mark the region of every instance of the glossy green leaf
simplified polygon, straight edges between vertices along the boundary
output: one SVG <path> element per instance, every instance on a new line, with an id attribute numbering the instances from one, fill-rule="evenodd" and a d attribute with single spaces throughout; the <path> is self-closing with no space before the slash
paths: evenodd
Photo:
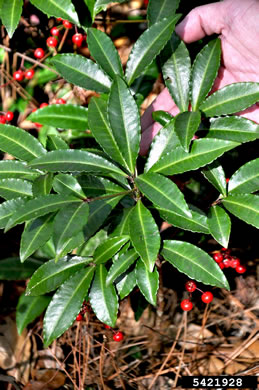
<path id="1" fill-rule="evenodd" d="M 206 99 L 200 106 L 200 110 L 204 112 L 206 116 L 216 116 L 225 115 L 229 114 L 236 113 L 247 108 L 251 106 L 255 103 L 259 101 L 259 83 L 247 82 L 241 82 L 228 85 L 222 88 L 215 92 Z"/>
<path id="2" fill-rule="evenodd" d="M 97 266 L 95 276 L 89 293 L 90 303 L 93 310 L 99 320 L 104 323 L 114 328 L 116 322 L 118 309 L 118 298 L 114 287 L 112 284 L 108 286 L 106 284 L 107 271 L 104 265 L 100 264 L 102 265 Z"/>
<path id="3" fill-rule="evenodd" d="M 4 202 L 0 204 L 0 228 L 5 228 L 6 225 L 10 218 L 14 213 L 17 210 L 22 206 L 28 201 L 28 198 L 15 198 L 17 199 L 12 199 Z"/>
<path id="4" fill-rule="evenodd" d="M 102 157 L 90 152 L 79 150 L 73 149 L 75 150 L 58 150 L 49 152 L 44 156 L 33 160 L 29 165 L 34 168 L 43 169 L 53 172 L 63 171 L 72 172 L 86 171 L 90 173 L 107 174 L 111 173 L 115 173 L 125 177 L 128 175 L 122 171 L 112 163 Z"/>
<path id="5" fill-rule="evenodd" d="M 62 253 L 68 239 L 70 239 L 78 233 L 86 225 L 88 218 L 89 212 L 89 208 L 88 203 L 84 202 L 79 203 L 70 205 L 61 209 L 57 214 L 54 221 L 53 239 L 56 251 L 58 257 Z"/>
<path id="6" fill-rule="evenodd" d="M 63 129 L 72 129 L 85 131 L 89 128 L 88 123 L 88 112 L 87 108 L 78 105 L 68 104 L 53 104 L 39 109 L 31 114 L 27 119 L 33 122 L 37 122 L 46 125 L 52 126 Z"/>
<path id="7" fill-rule="evenodd" d="M 135 268 L 134 270 L 129 272 L 129 271 L 124 273 L 119 279 L 120 279 L 116 284 L 116 288 L 119 294 L 121 300 L 122 299 L 123 299 L 130 294 L 130 293 L 134 288 L 136 285 L 136 281 Z"/>
<path id="8" fill-rule="evenodd" d="M 46 347 L 50 345 L 52 341 L 58 337 L 71 326 L 79 312 L 83 301 L 87 294 L 94 272 L 94 267 L 88 267 L 88 268 L 80 270 L 62 284 L 61 286 L 54 295 L 47 309 L 44 319 L 43 328 L 44 346 Z"/>
<path id="9" fill-rule="evenodd" d="M 108 274 L 106 280 L 106 284 L 107 286 L 113 282 L 126 271 L 129 269 L 129 268 L 135 261 L 139 256 L 137 252 L 133 249 L 129 249 L 126 253 L 121 254 L 113 263 L 108 272 Z"/>
<path id="10" fill-rule="evenodd" d="M 21 237 L 20 250 L 20 256 L 21 262 L 23 262 L 38 249 L 42 246 L 48 241 L 52 234 L 53 230 L 53 215 L 52 214 L 37 218 L 29 222 L 26 226 L 23 232 Z"/>
<path id="11" fill-rule="evenodd" d="M 28 201 L 23 205 L 13 214 L 8 223 L 5 230 L 6 231 L 10 229 L 14 226 L 30 220 L 47 214 L 53 211 L 57 211 L 61 208 L 74 203 L 80 203 L 81 205 L 81 200 L 72 196 L 68 196 L 51 194 L 49 195 L 41 196 Z"/>
<path id="12" fill-rule="evenodd" d="M 136 205 L 130 214 L 129 228 L 131 241 L 135 249 L 138 253 L 143 261 L 148 271 L 152 272 L 156 261 L 160 246 L 160 236 L 158 228 L 154 220 L 152 215 L 148 209 L 143 205 L 141 201 L 138 201 Z"/>
<path id="13" fill-rule="evenodd" d="M 61 174 L 56 175 L 53 182 L 53 187 L 56 192 L 62 195 L 63 194 L 67 194 L 75 196 L 81 199 L 86 199 L 86 196 L 83 191 L 82 188 L 75 177 L 71 175 L 67 174 L 59 173 Z"/>
<path id="14" fill-rule="evenodd" d="M 136 184 L 142 193 L 151 201 L 157 206 L 161 208 L 191 217 L 191 213 L 185 200 L 183 193 L 179 189 L 177 185 L 170 179 L 158 174 L 149 172 L 151 173 L 146 173 L 139 176 L 135 179 Z"/>
<path id="15" fill-rule="evenodd" d="M 226 208 L 229 211 L 237 217 L 245 222 L 254 226 L 259 229 L 259 196 L 250 194 L 238 194 L 236 195 L 231 195 L 224 199 L 223 200 L 223 204 Z"/>
<path id="16" fill-rule="evenodd" d="M 202 49 L 197 55 L 193 64 L 192 69 L 191 76 L 192 94 L 191 98 L 192 108 L 193 111 L 197 110 L 210 91 L 217 75 L 220 63 L 221 51 L 221 42 L 218 38 L 212 41 L 211 41 L 205 46 Z"/>
<path id="17" fill-rule="evenodd" d="M 191 60 L 186 46 L 183 41 L 178 39 L 173 40 L 173 52 L 171 56 L 164 64 L 162 68 L 163 76 L 167 87 L 173 99 L 180 110 L 181 111 L 187 111 L 189 106 L 189 87 L 191 71 Z"/>
<path id="18" fill-rule="evenodd" d="M 209 231 L 207 223 L 207 218 L 205 214 L 200 210 L 191 210 L 191 216 L 187 216 L 182 214 L 181 215 L 171 210 L 165 209 L 158 207 L 160 208 L 157 208 L 159 212 L 161 217 L 166 221 L 174 226 L 189 231 L 201 233 L 209 234 Z"/>
<path id="19" fill-rule="evenodd" d="M 16 127 L 10 125 L 6 125 L 0 124 L 0 149 L 5 152 L 21 160 L 30 161 L 35 158 L 46 153 L 46 151 L 38 140 L 26 131 Z"/>
<path id="20" fill-rule="evenodd" d="M 53 174 L 51 173 L 47 173 L 49 174 L 42 175 L 35 179 L 35 180 L 33 183 L 32 188 L 33 196 L 36 197 L 43 195 L 48 195 L 50 192 L 52 188 L 53 180 Z"/>
<path id="21" fill-rule="evenodd" d="M 80 87 L 98 92 L 109 92 L 111 82 L 108 76 L 101 69 L 98 65 L 91 60 L 84 57 L 80 55 L 74 54 L 58 54 L 51 59 L 51 63 L 55 66 L 57 70 L 65 80 Z"/>
<path id="22" fill-rule="evenodd" d="M 33 275 L 30 280 L 27 286 L 26 291 L 26 295 L 36 296 L 45 294 L 54 290 L 60 286 L 63 283 L 71 276 L 93 260 L 89 257 L 70 256 L 66 256 L 59 259 L 58 263 L 55 262 L 54 259 L 47 262 L 41 265 Z"/>
<path id="23" fill-rule="evenodd" d="M 134 45 L 131 52 L 127 63 L 126 70 L 126 80 L 130 86 L 136 78 L 148 67 L 157 55 L 158 55 L 172 35 L 175 25 L 179 19 L 181 15 L 175 15 L 169 18 L 165 18 L 154 24 L 143 33 Z"/>
<path id="24" fill-rule="evenodd" d="M 46 146 L 47 144 L 47 149 L 51 151 L 53 150 L 64 149 L 69 149 L 69 147 L 66 142 L 59 137 L 60 136 L 54 135 L 48 135 L 47 141 Z"/>
<path id="25" fill-rule="evenodd" d="M 229 116 L 231 117 L 214 118 L 210 119 L 210 123 L 211 123 L 209 131 L 206 136 L 208 138 L 212 138 L 223 139 L 232 141 L 237 142 L 247 142 L 252 141 L 259 138 L 259 125 L 252 121 L 242 117 L 238 116 Z"/>
<path id="26" fill-rule="evenodd" d="M 128 208 L 124 208 L 122 213 L 119 217 L 119 222 L 115 228 L 110 235 L 110 236 L 114 237 L 122 235 L 129 235 L 129 219 L 131 211 L 135 208 L 134 207 L 130 207 Z M 116 220 L 115 222 L 117 222 Z"/>
<path id="27" fill-rule="evenodd" d="M 157 22 L 163 19 L 168 17 L 168 15 L 174 15 L 176 11 L 179 6 L 180 0 L 159 0 L 161 1 L 154 0 L 150 0 L 148 6 L 148 11 L 147 15 L 149 23 L 149 25 L 152 25 Z"/>
<path id="28" fill-rule="evenodd" d="M 100 98 L 92 97 L 90 101 L 88 113 L 89 125 L 93 135 L 98 143 L 99 143 L 105 152 L 113 159 L 119 163 L 123 166 L 126 164 L 124 158 L 115 138 L 110 126 L 108 119 L 107 104 L 107 100 Z"/>
<path id="29" fill-rule="evenodd" d="M 229 181 L 228 186 L 228 193 L 232 195 L 233 194 L 248 193 L 254 192 L 259 190 L 259 157 L 257 159 L 250 161 L 239 168 L 232 176 Z"/>
<path id="30" fill-rule="evenodd" d="M 79 24 L 78 15 L 77 17 L 73 3 L 69 0 L 31 0 L 31 3 L 39 9 L 44 13 L 48 15 L 48 17 L 53 16 L 57 18 L 57 17 L 61 17 L 63 19 L 68 20 L 73 23 L 78 24 Z"/>
<path id="31" fill-rule="evenodd" d="M 6 28 L 9 36 L 11 39 L 15 30 L 18 25 L 22 13 L 23 1 L 21 0 L 9 0 L 7 1 L 3 1 L 2 4 L 0 11 L 1 11 L 1 21 Z"/>
<path id="32" fill-rule="evenodd" d="M 5 199 L 8 200 L 20 197 L 31 197 L 32 195 L 32 184 L 28 181 L 20 179 L 12 178 L 9 179 L 7 178 L 3 179 L 0 179 L 0 196 Z"/>
<path id="33" fill-rule="evenodd" d="M 88 28 L 87 33 L 87 41 L 88 45 L 91 55 L 102 69 L 112 78 L 118 74 L 123 78 L 123 71 L 119 55 L 110 37 L 100 30 L 93 28 Z"/>
<path id="34" fill-rule="evenodd" d="M 223 168 L 219 163 L 218 161 L 214 161 L 214 162 L 206 166 L 201 172 L 208 181 L 223 195 L 226 196 L 226 179 L 225 174 Z"/>
<path id="35" fill-rule="evenodd" d="M 119 148 L 120 149 L 125 161 L 124 166 L 132 173 L 134 173 L 135 165 L 139 150 L 141 128 L 140 125 L 140 117 L 138 108 L 136 103 L 125 83 L 119 76 L 115 76 L 111 89 L 108 105 L 108 112 L 110 123 L 114 137 Z"/>
<path id="36" fill-rule="evenodd" d="M 221 155 L 227 151 L 232 149 L 238 146 L 239 144 L 235 142 L 223 140 L 215 139 L 208 139 L 205 138 L 193 141 L 192 147 L 190 153 L 185 152 L 181 147 L 177 147 L 172 151 L 161 157 L 159 161 L 151 167 L 151 171 L 160 173 L 168 175 L 171 175 L 197 169 L 211 162 Z"/>
<path id="37" fill-rule="evenodd" d="M 108 239 L 104 242 L 99 245 L 96 249 L 93 256 L 93 260 L 95 264 L 101 264 L 112 258 L 121 248 L 124 245 L 129 241 L 129 236 L 119 236 L 117 237 L 113 237 Z"/>
<path id="38" fill-rule="evenodd" d="M 20 258 L 18 257 L 12 257 L 1 260 L 0 261 L 0 279 L 3 280 L 25 280 L 29 278 L 37 269 L 38 267 L 42 265 L 42 262 L 38 260 L 29 258 L 25 263 L 21 263 Z"/>
<path id="39" fill-rule="evenodd" d="M 164 243 L 163 249 L 161 253 L 165 259 L 178 269 L 181 273 L 182 272 L 192 279 L 202 283 L 225 288 L 229 290 L 229 285 L 227 280 L 224 274 L 215 261 L 205 252 L 192 244 L 186 242 L 171 240 L 165 240 Z"/>
<path id="40" fill-rule="evenodd" d="M 39 176 L 40 173 L 35 170 L 30 169 L 25 163 L 19 161 L 13 160 L 3 160 L 1 161 L 0 162 L 0 179 L 7 178 L 24 178 L 29 180 L 33 180 L 35 177 Z"/>
<path id="41" fill-rule="evenodd" d="M 156 299 L 157 299 L 156 295 L 158 290 L 159 284 L 159 276 L 158 272 L 156 268 L 151 272 L 148 271 L 144 264 L 141 260 L 138 260 L 136 267 L 136 278 L 137 284 L 141 292 L 144 296 L 148 302 L 155 306 L 156 306 Z"/>
<path id="42" fill-rule="evenodd" d="M 209 211 L 208 218 L 208 226 L 211 234 L 216 241 L 223 247 L 227 248 L 228 246 L 229 239 L 231 228 L 231 221 L 228 215 L 224 209 L 219 206 L 212 206 Z"/>
<path id="43" fill-rule="evenodd" d="M 34 321 L 44 311 L 48 305 L 51 299 L 52 298 L 48 296 L 44 296 L 30 297 L 24 295 L 26 294 L 22 294 L 19 299 L 18 304 L 16 308 L 16 322 L 18 333 L 21 334 L 24 329 L 25 329 L 27 325 Z"/>
<path id="44" fill-rule="evenodd" d="M 193 111 L 194 112 L 183 112 L 176 116 L 175 121 L 175 131 L 179 139 L 182 146 L 186 152 L 188 152 L 191 141 L 194 135 L 198 129 L 201 120 L 201 116 L 200 112 L 196 111 L 197 112 Z"/>
<path id="45" fill-rule="evenodd" d="M 156 111 L 153 111 L 152 114 L 152 119 L 156 122 L 160 123 L 162 126 L 166 126 L 173 118 L 173 116 L 167 112 L 165 111 L 160 110 Z"/>
<path id="46" fill-rule="evenodd" d="M 83 230 L 80 230 L 79 232 L 72 236 L 68 238 L 61 249 L 61 250 L 58 254 L 56 251 L 55 256 L 55 261 L 59 261 L 59 258 L 61 258 L 68 254 L 78 253 L 77 252 L 78 250 L 85 241 Z"/>
<path id="47" fill-rule="evenodd" d="M 89 197 L 94 197 L 99 196 L 103 194 L 108 194 L 123 192 L 124 188 L 103 177 L 99 177 L 91 175 L 81 175 L 76 178 L 81 186 L 81 187 L 85 194 Z"/>

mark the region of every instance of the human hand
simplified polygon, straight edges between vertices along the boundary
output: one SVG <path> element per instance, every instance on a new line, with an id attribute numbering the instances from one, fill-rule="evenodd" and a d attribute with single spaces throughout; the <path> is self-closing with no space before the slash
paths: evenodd
<path id="1" fill-rule="evenodd" d="M 193 9 L 175 29 L 176 33 L 187 43 L 190 43 L 200 39 L 207 35 L 218 34 L 221 41 L 222 55 L 221 66 L 213 87 L 212 91 L 218 90 L 226 85 L 237 82 L 259 82 L 259 52 L 258 48 L 259 36 L 259 0 L 224 0 L 223 2 L 219 2 L 198 7 Z M 140 153 L 143 155 L 147 153 L 150 143 L 161 127 L 159 123 L 153 121 L 152 116 L 152 112 L 158 110 L 163 110 L 175 115 L 179 112 L 166 87 L 156 99 L 141 118 L 142 134 Z M 259 104 L 257 104 L 237 114 L 259 123 Z"/>

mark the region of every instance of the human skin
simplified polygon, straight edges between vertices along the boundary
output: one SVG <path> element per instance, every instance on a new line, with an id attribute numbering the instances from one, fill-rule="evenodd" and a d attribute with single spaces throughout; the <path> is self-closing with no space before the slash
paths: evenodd
<path id="1" fill-rule="evenodd" d="M 222 56 L 220 69 L 212 90 L 213 91 L 217 90 L 229 84 L 237 82 L 259 82 L 259 0 L 225 0 L 220 2 L 209 4 L 194 8 L 175 29 L 176 32 L 185 43 L 190 43 L 201 39 L 207 35 L 218 34 L 221 41 Z M 172 99 L 166 87 L 141 117 L 142 134 L 140 154 L 145 155 L 153 138 L 157 133 L 162 126 L 152 120 L 152 112 L 158 110 L 163 110 L 175 115 L 179 113 L 179 110 Z M 259 102 L 251 107 L 237 114 L 259 123 Z"/>

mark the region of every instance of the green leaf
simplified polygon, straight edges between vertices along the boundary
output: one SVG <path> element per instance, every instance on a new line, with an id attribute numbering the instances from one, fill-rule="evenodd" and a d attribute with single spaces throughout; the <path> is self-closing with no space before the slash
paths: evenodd
<path id="1" fill-rule="evenodd" d="M 69 21 L 78 25 L 79 23 L 78 17 L 75 11 L 75 9 L 73 3 L 69 0 L 44 0 L 46 1 L 38 0 L 31 0 L 31 3 L 39 9 L 44 13 L 48 15 L 48 17 L 53 16 L 57 18 L 57 17 L 61 17 L 62 19 L 69 20 Z"/>
<path id="2" fill-rule="evenodd" d="M 119 282 L 116 283 L 116 289 L 118 292 L 121 300 L 122 299 L 123 299 L 130 294 L 130 293 L 134 288 L 136 285 L 136 281 L 135 268 L 133 271 L 129 272 L 128 271 L 124 273 L 121 277 Z"/>
<path id="3" fill-rule="evenodd" d="M 108 4 L 112 3 L 111 2 L 110 0 L 97 0 L 95 1 L 94 10 L 94 14 L 93 19 L 96 15 L 96 14 L 107 9 Z M 122 3 L 128 0 L 118 0 L 115 2 L 120 3 Z M 87 1 L 89 4 L 89 0 L 84 0 Z"/>
<path id="4" fill-rule="evenodd" d="M 129 228 L 130 232 L 130 238 L 133 245 L 136 250 L 140 256 L 149 272 L 152 272 L 156 261 L 160 246 L 160 236 L 158 228 L 154 220 L 152 215 L 148 209 L 143 205 L 141 201 L 138 201 L 136 205 L 130 214 Z"/>
<path id="5" fill-rule="evenodd" d="M 173 41 L 173 53 L 170 58 L 166 61 L 162 67 L 163 76 L 167 87 L 173 99 L 181 112 L 184 111 L 188 111 L 189 103 L 189 87 L 191 71 L 191 60 L 188 51 L 184 42 L 178 39 Z"/>
<path id="6" fill-rule="evenodd" d="M 2 4 L 0 11 L 1 13 L 1 18 L 2 22 L 6 28 L 10 39 L 15 31 L 15 30 L 18 25 L 22 13 L 23 1 L 21 0 L 9 0 L 7 1 L 3 1 Z"/>
<path id="7" fill-rule="evenodd" d="M 187 216 L 182 214 L 181 215 L 171 210 L 156 207 L 159 212 L 161 217 L 166 221 L 174 226 L 175 226 L 182 229 L 194 232 L 209 234 L 209 231 L 207 223 L 207 218 L 205 214 L 200 210 L 191 210 L 191 216 Z"/>
<path id="8" fill-rule="evenodd" d="M 82 245 L 85 241 L 83 230 L 80 230 L 79 232 L 67 239 L 60 251 L 59 253 L 55 253 L 55 261 L 58 261 L 59 259 L 60 258 L 70 253 L 70 254 L 77 253 L 78 248 Z"/>
<path id="9" fill-rule="evenodd" d="M 126 70 L 126 80 L 130 86 L 136 78 L 148 67 L 157 55 L 158 55 L 172 35 L 175 25 L 179 19 L 181 15 L 175 15 L 169 18 L 165 18 L 158 22 L 154 24 L 143 33 L 134 45 L 131 52 L 127 63 Z"/>
<path id="10" fill-rule="evenodd" d="M 173 118 L 173 116 L 167 112 L 165 111 L 160 110 L 156 111 L 153 111 L 152 114 L 152 119 L 156 122 L 160 123 L 162 126 L 166 126 Z"/>
<path id="11" fill-rule="evenodd" d="M 200 105 L 206 97 L 211 89 L 217 75 L 220 63 L 221 51 L 221 42 L 218 38 L 212 41 L 211 41 L 205 46 L 202 49 L 197 55 L 193 64 L 191 73 L 192 95 L 191 101 L 192 103 L 192 110 L 195 111 L 199 108 Z"/>
<path id="12" fill-rule="evenodd" d="M 229 211 L 237 217 L 245 222 L 254 226 L 259 229 L 259 196 L 250 194 L 238 194 L 236 195 L 231 195 L 224 199 L 223 200 L 223 204 L 227 209 Z"/>
<path id="13" fill-rule="evenodd" d="M 259 101 L 259 83 L 251 82 L 242 82 L 228 85 L 215 92 L 206 99 L 200 106 L 200 110 L 204 112 L 206 116 L 217 116 L 230 114 L 240 112 L 238 111 L 244 110 Z"/>
<path id="14" fill-rule="evenodd" d="M 209 211 L 208 218 L 208 226 L 211 234 L 216 241 L 221 245 L 226 248 L 228 247 L 229 238 L 231 229 L 231 221 L 228 215 L 224 209 L 219 206 L 212 206 Z"/>
<path id="15" fill-rule="evenodd" d="M 148 10 L 147 15 L 149 23 L 149 25 L 152 25 L 157 22 L 163 19 L 164 18 L 168 17 L 168 15 L 174 15 L 176 11 L 179 6 L 180 0 L 159 0 L 161 1 L 154 0 L 150 0 L 148 6 Z"/>
<path id="16" fill-rule="evenodd" d="M 109 78 L 101 69 L 98 65 L 91 60 L 84 57 L 80 55 L 72 54 L 58 54 L 51 59 L 51 63 L 53 63 L 57 70 L 65 80 L 71 83 L 83 88 L 105 93 L 109 92 L 111 82 Z"/>
<path id="17" fill-rule="evenodd" d="M 223 139 L 232 141 L 237 142 L 247 142 L 252 141 L 259 138 L 259 125 L 252 121 L 242 117 L 238 116 L 229 116 L 231 117 L 215 118 L 210 119 L 211 125 L 209 131 L 206 136 L 208 138 L 212 138 Z"/>
<path id="18" fill-rule="evenodd" d="M 120 216 L 120 221 L 110 235 L 110 236 L 114 237 L 122 235 L 129 235 L 129 219 L 131 211 L 135 208 L 133 207 L 129 207 L 131 208 L 124 208 L 122 213 Z"/>
<path id="19" fill-rule="evenodd" d="M 49 303 L 52 297 L 47 296 L 29 297 L 22 294 L 19 299 L 18 304 L 16 308 L 16 322 L 18 333 L 21 334 L 28 324 L 32 322 L 45 310 Z"/>
<path id="20" fill-rule="evenodd" d="M 250 161 L 239 168 L 232 176 L 229 181 L 228 186 L 228 193 L 232 195 L 233 194 L 248 193 L 254 192 L 259 190 L 259 157 L 257 159 Z"/>
<path id="21" fill-rule="evenodd" d="M 81 269 L 86 265 L 92 261 L 92 259 L 88 257 L 70 256 L 66 256 L 59 259 L 58 263 L 55 262 L 54 259 L 47 262 L 41 265 L 32 276 L 27 286 L 26 291 L 26 295 L 30 295 L 34 296 L 43 295 L 56 289 L 62 284 L 71 276 Z"/>
<path id="22" fill-rule="evenodd" d="M 123 77 L 123 71 L 119 55 L 110 37 L 100 30 L 93 28 L 88 28 L 87 33 L 87 41 L 88 45 L 91 55 L 102 69 L 113 79 L 117 74 Z"/>
<path id="23" fill-rule="evenodd" d="M 10 218 L 14 213 L 14 212 L 26 203 L 28 199 L 26 198 L 15 198 L 17 199 L 12 199 L 4 202 L 0 204 L 0 228 L 5 228 L 6 225 Z"/>
<path id="24" fill-rule="evenodd" d="M 47 171 L 54 172 L 62 171 L 73 172 L 86 171 L 90 173 L 106 174 L 115 173 L 125 177 L 128 175 L 110 162 L 102 157 L 90 152 L 79 150 L 73 149 L 75 150 L 58 150 L 49 152 L 44 156 L 33 160 L 30 164 L 30 166 L 35 168 L 49 170 Z"/>
<path id="25" fill-rule="evenodd" d="M 9 125 L 4 125 L 0 124 L 0 149 L 5 152 L 19 159 L 26 161 L 30 161 L 35 158 L 46 153 L 46 151 L 38 140 L 27 132 L 19 128 Z"/>
<path id="26" fill-rule="evenodd" d="M 57 211 L 61 208 L 74 203 L 79 203 L 83 202 L 79 199 L 71 196 L 69 196 L 51 194 L 49 195 L 41 196 L 28 201 L 23 205 L 13 214 L 8 223 L 5 230 L 6 231 L 10 229 L 14 226 L 30 220 L 47 214 L 53 211 Z"/>
<path id="27" fill-rule="evenodd" d="M 3 280 L 25 280 L 29 278 L 37 269 L 41 264 L 42 266 L 42 262 L 38 260 L 29 258 L 26 262 L 22 264 L 19 257 L 11 257 L 1 260 L 0 261 L 0 279 Z"/>
<path id="28" fill-rule="evenodd" d="M 101 264 L 96 267 L 96 271 L 94 279 L 89 293 L 90 303 L 93 310 L 99 320 L 104 323 L 114 328 L 116 322 L 118 309 L 118 298 L 114 287 L 112 284 L 108 286 L 106 284 L 107 271 L 104 265 Z"/>
<path id="29" fill-rule="evenodd" d="M 212 258 L 205 252 L 192 244 L 186 242 L 171 240 L 164 241 L 164 245 L 163 249 L 161 253 L 165 259 L 171 263 L 174 266 L 181 272 L 182 272 L 192 279 L 202 283 L 225 288 L 228 290 L 230 289 L 228 282 L 224 274 Z"/>
<path id="30" fill-rule="evenodd" d="M 140 289 L 141 292 L 144 296 L 148 302 L 155 306 L 156 306 L 156 299 L 157 299 L 156 295 L 158 290 L 159 284 L 159 276 L 158 272 L 156 268 L 151 272 L 148 271 L 143 262 L 139 259 L 136 266 L 136 278 L 137 284 Z"/>
<path id="31" fill-rule="evenodd" d="M 119 276 L 129 269 L 129 268 L 135 261 L 139 256 L 137 252 L 133 249 L 131 249 L 124 253 L 117 258 L 112 265 L 109 270 L 108 274 L 106 278 L 106 284 L 107 286 L 114 282 Z"/>
<path id="32" fill-rule="evenodd" d="M 182 146 L 186 152 L 188 152 L 191 141 L 194 135 L 198 129 L 201 120 L 201 116 L 200 112 L 196 111 L 197 112 L 193 111 L 194 112 L 183 112 L 176 116 L 175 121 L 175 131 L 179 139 Z"/>
<path id="33" fill-rule="evenodd" d="M 82 189 L 87 196 L 88 197 L 93 197 L 98 196 L 104 194 L 109 194 L 123 192 L 124 188 L 103 177 L 98 177 L 91 175 L 81 175 L 77 177 L 77 179 Z"/>
<path id="34" fill-rule="evenodd" d="M 24 178 L 29 180 L 33 180 L 35 177 L 39 176 L 40 173 L 36 171 L 31 169 L 24 163 L 19 161 L 13 160 L 4 160 L 0 161 L 0 177 L 1 179 L 6 178 Z"/>
<path id="35" fill-rule="evenodd" d="M 221 155 L 227 151 L 232 149 L 238 146 L 240 144 L 230 141 L 214 139 L 208 139 L 204 138 L 197 140 L 193 141 L 192 147 L 190 153 L 185 152 L 181 147 L 177 147 L 172 151 L 160 158 L 160 160 L 151 167 L 150 171 L 157 172 L 167 175 L 172 175 L 189 171 L 197 169 L 211 162 Z"/>
<path id="36" fill-rule="evenodd" d="M 60 136 L 54 135 L 48 135 L 47 140 L 47 149 L 51 151 L 53 150 L 64 149 L 69 149 L 69 147 L 66 142 L 59 137 Z"/>
<path id="37" fill-rule="evenodd" d="M 10 179 L 6 178 L 7 179 L 0 179 L 0 196 L 5 199 L 8 200 L 20 197 L 31 197 L 32 195 L 32 184 L 29 182 L 21 179 L 11 178 Z"/>
<path id="38" fill-rule="evenodd" d="M 152 202 L 157 206 L 161 208 L 191 217 L 191 213 L 185 200 L 183 194 L 172 180 L 161 175 L 154 173 L 146 173 L 137 177 L 135 180 L 136 183 L 141 192 Z"/>
<path id="39" fill-rule="evenodd" d="M 71 175 L 67 174 L 59 173 L 61 174 L 56 175 L 53 182 L 53 187 L 56 192 L 62 195 L 62 194 L 66 194 L 75 196 L 81 199 L 86 199 L 86 196 L 83 191 L 82 188 L 75 177 Z"/>
<path id="40" fill-rule="evenodd" d="M 95 264 L 101 264 L 112 258 L 121 248 L 123 246 L 129 241 L 129 236 L 119 236 L 117 237 L 113 237 L 108 239 L 104 242 L 99 245 L 96 249 L 93 256 L 93 260 Z"/>
<path id="41" fill-rule="evenodd" d="M 39 109 L 31 114 L 27 119 L 33 122 L 37 122 L 46 125 L 52 126 L 63 129 L 70 129 L 86 131 L 89 128 L 88 123 L 88 112 L 87 108 L 78 105 L 68 104 L 53 104 Z"/>
<path id="42" fill-rule="evenodd" d="M 57 338 L 67 330 L 72 324 L 79 312 L 83 301 L 87 294 L 94 272 L 94 267 L 88 267 L 87 269 L 83 269 L 78 271 L 70 278 L 64 282 L 54 295 L 47 309 L 44 319 L 43 327 L 44 345 L 46 347 L 50 345 L 53 340 Z"/>
<path id="43" fill-rule="evenodd" d="M 86 244 L 84 246 L 82 251 L 81 247 L 77 252 L 79 255 L 79 252 L 81 256 L 93 256 L 96 248 L 101 244 L 107 240 L 108 236 L 106 229 L 100 229 L 94 236 L 89 239 L 88 240 Z"/>
<path id="44" fill-rule="evenodd" d="M 32 254 L 47 242 L 51 236 L 53 231 L 53 216 L 54 215 L 50 214 L 43 217 L 40 217 L 34 220 L 29 222 L 26 226 L 23 232 L 21 237 L 20 250 L 20 258 L 22 263 Z"/>
<path id="45" fill-rule="evenodd" d="M 108 105 L 108 111 L 110 123 L 114 137 L 119 148 L 120 149 L 125 161 L 124 166 L 132 173 L 134 173 L 135 165 L 139 150 L 140 136 L 141 131 L 140 124 L 140 117 L 138 108 L 136 103 L 125 83 L 119 76 L 115 76 L 111 89 Z"/>
<path id="46" fill-rule="evenodd" d="M 123 166 L 127 165 L 126 164 L 124 158 L 115 138 L 108 121 L 107 105 L 107 101 L 105 99 L 101 98 L 92 97 L 90 101 L 88 113 L 89 125 L 93 135 L 105 152 L 109 156 Z"/>
<path id="47" fill-rule="evenodd" d="M 48 195 L 50 192 L 52 188 L 53 180 L 53 174 L 51 173 L 47 173 L 49 174 L 42 175 L 34 180 L 32 187 L 33 196 L 36 197 L 43 195 Z"/>
<path id="48" fill-rule="evenodd" d="M 206 166 L 201 172 L 208 181 L 224 196 L 226 196 L 226 179 L 225 174 L 223 168 L 219 163 L 217 160 L 212 163 Z"/>

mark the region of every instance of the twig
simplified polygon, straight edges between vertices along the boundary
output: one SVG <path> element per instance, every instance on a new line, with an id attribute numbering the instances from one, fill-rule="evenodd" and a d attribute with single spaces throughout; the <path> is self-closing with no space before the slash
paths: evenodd
<path id="1" fill-rule="evenodd" d="M 0 374 L 0 381 L 7 382 L 13 385 L 16 390 L 22 390 L 22 387 L 16 382 L 14 377 L 8 375 L 4 375 Z"/>

